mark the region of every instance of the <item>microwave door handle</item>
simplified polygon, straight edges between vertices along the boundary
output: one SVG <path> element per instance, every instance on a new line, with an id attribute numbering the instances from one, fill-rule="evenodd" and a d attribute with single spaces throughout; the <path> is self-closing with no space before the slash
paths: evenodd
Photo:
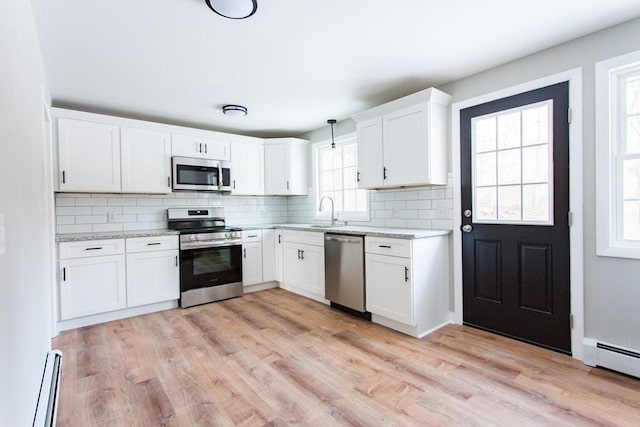
<path id="1" fill-rule="evenodd" d="M 218 165 L 218 188 L 221 189 L 223 188 L 223 182 L 222 167 L 220 163 Z"/>

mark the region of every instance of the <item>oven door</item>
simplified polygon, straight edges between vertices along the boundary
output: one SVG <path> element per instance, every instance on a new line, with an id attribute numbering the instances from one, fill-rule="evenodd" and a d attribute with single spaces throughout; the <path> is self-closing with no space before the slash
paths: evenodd
<path id="1" fill-rule="evenodd" d="M 222 174 L 220 162 L 213 160 L 179 157 L 172 157 L 173 171 L 173 190 L 200 190 L 215 191 L 220 189 Z"/>
<path id="2" fill-rule="evenodd" d="M 180 283 L 181 293 L 197 289 L 233 284 L 242 283 L 242 246 L 240 242 L 239 244 L 192 249 L 184 249 L 180 251 L 181 258 L 180 273 Z"/>

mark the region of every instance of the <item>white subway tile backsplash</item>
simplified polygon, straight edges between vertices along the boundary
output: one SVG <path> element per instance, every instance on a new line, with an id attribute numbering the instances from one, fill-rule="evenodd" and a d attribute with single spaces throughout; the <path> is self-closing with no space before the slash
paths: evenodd
<path id="1" fill-rule="evenodd" d="M 123 229 L 123 224 L 121 223 L 109 223 L 107 224 L 95 224 L 94 223 L 92 232 L 103 232 L 122 231 Z"/>
<path id="2" fill-rule="evenodd" d="M 107 200 L 107 204 L 110 206 L 136 206 L 137 202 L 138 201 L 134 198 L 125 198 L 109 197 Z"/>
<path id="3" fill-rule="evenodd" d="M 142 214 L 149 213 L 149 207 L 147 206 L 124 206 L 122 209 L 122 213 L 125 214 Z"/>
<path id="4" fill-rule="evenodd" d="M 168 227 L 166 213 L 168 207 L 223 206 L 228 226 L 237 226 L 280 223 L 311 223 L 316 221 L 317 200 L 315 195 L 288 197 L 258 196 L 234 196 L 210 193 L 181 192 L 164 195 L 116 194 L 56 193 L 56 210 L 57 232 L 61 234 L 81 232 L 160 229 Z M 451 229 L 453 225 L 453 194 L 451 181 L 447 187 L 425 187 L 406 189 L 370 190 L 370 221 L 349 221 L 349 225 L 357 225 L 381 227 L 404 227 L 424 229 Z M 109 213 L 115 214 L 115 221 L 109 219 Z"/>
<path id="5" fill-rule="evenodd" d="M 90 215 L 91 213 L 91 207 L 66 207 L 62 206 L 64 207 L 57 207 L 56 210 L 56 214 L 59 215 Z"/>
<path id="6" fill-rule="evenodd" d="M 103 197 L 93 197 L 89 198 L 80 198 L 76 199 L 75 204 L 77 206 L 92 206 L 90 207 L 99 206 L 106 206 L 107 204 L 107 198 Z"/>
<path id="7" fill-rule="evenodd" d="M 107 215 L 76 215 L 75 218 L 75 223 L 78 224 L 98 224 L 107 223 Z"/>
<path id="8" fill-rule="evenodd" d="M 91 232 L 92 230 L 92 225 L 90 224 L 82 224 L 80 225 L 58 225 L 57 228 L 57 232 L 61 234 L 70 233 L 78 233 Z"/>

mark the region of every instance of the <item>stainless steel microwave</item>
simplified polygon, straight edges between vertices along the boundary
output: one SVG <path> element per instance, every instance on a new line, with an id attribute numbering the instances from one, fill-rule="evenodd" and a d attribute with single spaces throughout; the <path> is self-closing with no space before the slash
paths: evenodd
<path id="1" fill-rule="evenodd" d="M 215 160 L 197 158 L 181 157 L 172 157 L 173 183 L 172 190 L 203 191 L 231 191 L 231 181 L 230 162 Z"/>

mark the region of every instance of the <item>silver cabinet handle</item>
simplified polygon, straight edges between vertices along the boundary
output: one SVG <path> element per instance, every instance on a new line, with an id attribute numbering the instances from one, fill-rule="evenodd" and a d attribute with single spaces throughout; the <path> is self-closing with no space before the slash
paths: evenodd
<path id="1" fill-rule="evenodd" d="M 408 267 L 405 266 L 405 282 L 408 282 L 409 277 L 408 276 L 408 271 L 409 271 Z"/>
<path id="2" fill-rule="evenodd" d="M 257 236 L 257 234 L 253 234 L 255 235 L 248 235 L 247 238 L 256 238 Z"/>
<path id="3" fill-rule="evenodd" d="M 387 168 L 385 167 L 383 167 L 383 180 L 386 179 L 387 179 Z"/>
<path id="4" fill-rule="evenodd" d="M 208 151 L 207 150 L 207 143 L 205 143 L 204 146 L 204 152 L 206 155 Z"/>
<path id="5" fill-rule="evenodd" d="M 470 233 L 473 229 L 473 226 L 470 224 L 466 224 L 461 227 L 461 230 L 466 233 Z"/>
<path id="6" fill-rule="evenodd" d="M 386 248 L 390 249 L 392 247 L 389 245 L 377 245 L 381 248 Z"/>
<path id="7" fill-rule="evenodd" d="M 171 186 L 171 177 L 167 177 L 167 187 L 170 188 Z"/>
<path id="8" fill-rule="evenodd" d="M 301 260 L 304 260 L 304 250 L 301 250 Z"/>
<path id="9" fill-rule="evenodd" d="M 243 257 L 246 259 L 247 258 L 247 254 L 246 249 L 243 249 Z"/>
<path id="10" fill-rule="evenodd" d="M 85 248 L 85 251 L 100 250 L 104 248 L 102 247 L 88 247 L 90 248 Z"/>
<path id="11" fill-rule="evenodd" d="M 66 281 L 66 267 L 63 267 L 62 274 L 62 280 L 65 281 Z"/>
<path id="12" fill-rule="evenodd" d="M 281 238 L 282 240 L 282 235 L 280 234 L 278 234 L 278 244 L 281 244 L 282 243 Z"/>
<path id="13" fill-rule="evenodd" d="M 66 173 L 63 169 L 62 174 L 62 182 L 63 184 L 66 183 Z"/>
<path id="14" fill-rule="evenodd" d="M 202 143 L 199 143 L 199 152 L 202 153 Z"/>
<path id="15" fill-rule="evenodd" d="M 178 256 L 175 256 L 175 266 L 178 267 Z"/>
<path id="16" fill-rule="evenodd" d="M 286 184 L 286 189 L 289 190 L 289 182 L 287 179 Z"/>
<path id="17" fill-rule="evenodd" d="M 298 249 L 298 259 L 301 259 L 301 251 L 302 250 Z"/>

